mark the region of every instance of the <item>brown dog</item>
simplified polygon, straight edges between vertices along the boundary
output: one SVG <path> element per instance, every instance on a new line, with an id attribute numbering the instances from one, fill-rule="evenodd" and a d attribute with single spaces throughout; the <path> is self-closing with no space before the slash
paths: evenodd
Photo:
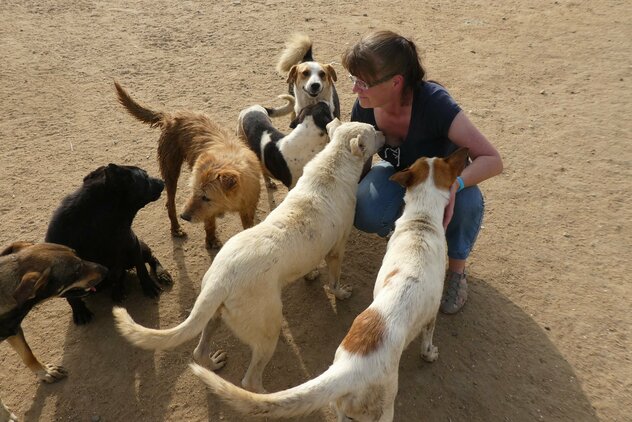
<path id="1" fill-rule="evenodd" d="M 182 164 L 185 160 L 192 170 L 190 182 L 192 193 L 180 218 L 192 222 L 205 222 L 206 244 L 208 248 L 219 248 L 221 244 L 216 237 L 216 217 L 227 211 L 240 213 L 243 229 L 253 226 L 256 207 L 259 199 L 261 171 L 257 156 L 242 140 L 214 122 L 204 114 L 190 111 L 158 112 L 136 102 L 119 84 L 115 82 L 119 100 L 132 116 L 145 123 L 161 127 L 162 131 L 158 143 L 158 160 L 161 173 L 165 183 L 167 194 L 167 209 L 171 224 L 171 231 L 173 236 L 184 236 L 185 234 L 178 222 L 175 203 L 175 195 Z"/>
<path id="2" fill-rule="evenodd" d="M 66 369 L 55 365 L 43 365 L 33 354 L 24 336 L 21 326 L 21 322 L 35 305 L 53 297 L 79 297 L 87 295 L 107 275 L 107 268 L 101 265 L 80 259 L 73 250 L 68 247 L 51 243 L 34 244 L 26 242 L 15 242 L 0 253 L 0 341 L 7 340 L 12 348 L 17 352 L 27 367 L 42 381 L 48 383 L 56 382 L 66 376 Z M 16 420 L 0 400 L 0 421 Z"/>

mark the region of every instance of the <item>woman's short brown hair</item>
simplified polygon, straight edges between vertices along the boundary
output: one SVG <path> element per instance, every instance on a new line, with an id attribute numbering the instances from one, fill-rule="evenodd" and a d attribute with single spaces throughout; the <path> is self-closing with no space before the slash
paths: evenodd
<path id="1" fill-rule="evenodd" d="M 405 89 L 411 89 L 425 79 L 425 71 L 419 58 L 415 44 L 410 40 L 394 32 L 386 30 L 368 32 L 355 44 L 347 49 L 342 58 L 342 64 L 351 74 L 358 77 L 368 83 L 389 75 L 402 75 L 405 80 Z"/>

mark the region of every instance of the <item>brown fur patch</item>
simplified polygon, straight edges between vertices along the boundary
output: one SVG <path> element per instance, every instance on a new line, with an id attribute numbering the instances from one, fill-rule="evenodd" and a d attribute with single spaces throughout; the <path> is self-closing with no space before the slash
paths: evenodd
<path id="1" fill-rule="evenodd" d="M 436 186 L 441 189 L 450 189 L 456 178 L 463 170 L 467 161 L 468 153 L 468 148 L 459 148 L 459 149 L 446 158 L 444 159 L 435 159 L 433 165 L 433 178 Z"/>
<path id="2" fill-rule="evenodd" d="M 341 346 L 350 353 L 366 355 L 376 350 L 382 342 L 385 330 L 385 321 L 381 314 L 376 309 L 368 308 L 355 318 L 350 330 L 343 340 Z"/>
<path id="3" fill-rule="evenodd" d="M 453 170 L 446 161 L 437 159 L 433 164 L 433 179 L 436 186 L 441 189 L 449 190 L 451 186 L 455 181 L 458 174 L 455 174 Z"/>
<path id="4" fill-rule="evenodd" d="M 394 181 L 407 188 L 423 183 L 427 178 L 429 174 L 429 165 L 427 159 L 418 159 L 415 163 L 408 168 L 394 174 L 390 178 L 390 180 Z"/>
<path id="5" fill-rule="evenodd" d="M 390 282 L 392 277 L 396 275 L 400 270 L 397 268 L 396 268 L 390 272 L 386 277 L 385 280 L 384 278 L 383 286 L 387 286 Z"/>

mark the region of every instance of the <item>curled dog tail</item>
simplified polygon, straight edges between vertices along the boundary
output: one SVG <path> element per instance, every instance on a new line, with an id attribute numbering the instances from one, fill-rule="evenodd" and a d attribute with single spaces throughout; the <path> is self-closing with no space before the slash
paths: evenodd
<path id="1" fill-rule="evenodd" d="M 286 43 L 285 48 L 278 61 L 276 67 L 277 72 L 282 76 L 286 76 L 292 66 L 305 61 L 313 61 L 312 52 L 312 40 L 305 34 L 296 33 L 291 35 L 290 39 Z"/>
<path id="2" fill-rule="evenodd" d="M 295 98 L 291 95 L 286 94 L 284 95 L 280 95 L 276 98 L 282 99 L 287 101 L 286 105 L 276 108 L 265 107 L 267 114 L 271 117 L 278 117 L 283 116 L 289 114 L 294 110 L 295 102 Z"/>
<path id="3" fill-rule="evenodd" d="M 154 111 L 147 107 L 142 105 L 134 100 L 117 81 L 113 81 L 116 89 L 119 101 L 127 110 L 130 114 L 139 120 L 150 125 L 151 127 L 162 126 L 165 117 L 164 113 L 160 112 Z"/>
<path id="4" fill-rule="evenodd" d="M 323 408 L 333 401 L 359 388 L 364 381 L 360 379 L 358 372 L 349 366 L 348 362 L 339 366 L 335 363 L 319 376 L 300 385 L 292 388 L 274 393 L 266 394 L 253 393 L 237 386 L 225 380 L 216 374 L 197 364 L 190 364 L 192 371 L 218 395 L 224 401 L 242 413 L 251 416 L 281 418 L 308 414 Z"/>
<path id="5" fill-rule="evenodd" d="M 216 291 L 211 287 L 203 290 L 198 297 L 190 314 L 182 323 L 175 327 L 163 330 L 147 328 L 135 322 L 123 307 L 113 307 L 113 313 L 118 331 L 131 343 L 145 349 L 166 349 L 173 348 L 193 338 L 202 331 L 210 319 L 214 316 L 227 295 L 224 290 Z"/>

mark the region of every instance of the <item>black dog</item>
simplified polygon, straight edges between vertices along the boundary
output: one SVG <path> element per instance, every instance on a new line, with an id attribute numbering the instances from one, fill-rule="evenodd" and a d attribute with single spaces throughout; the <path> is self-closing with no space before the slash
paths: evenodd
<path id="1" fill-rule="evenodd" d="M 119 302 L 125 297 L 125 291 L 123 283 L 127 269 L 135 268 L 145 296 L 157 297 L 162 290 L 160 284 L 172 284 L 172 279 L 153 255 L 149 247 L 136 236 L 131 228 L 134 217 L 141 208 L 159 198 L 165 184 L 159 179 L 148 176 L 146 172 L 138 167 L 111 164 L 98 168 L 85 177 L 82 185 L 78 190 L 64 198 L 60 206 L 54 213 L 45 238 L 46 242 L 63 244 L 75 249 L 81 258 L 99 263 L 107 267 L 109 272 L 106 282 L 111 285 L 113 301 Z M 85 324 L 91 320 L 93 314 L 86 306 L 82 299 L 68 298 L 73 311 L 73 319 L 76 324 Z M 145 263 L 150 265 L 151 276 L 148 272 Z"/>
<path id="2" fill-rule="evenodd" d="M 62 245 L 43 243 L 34 244 L 26 242 L 15 242 L 0 253 L 0 341 L 7 340 L 31 371 L 43 382 L 50 383 L 66 377 L 66 370 L 58 365 L 43 365 L 33 354 L 25 338 L 21 325 L 22 321 L 35 305 L 51 297 L 77 298 L 87 295 L 107 275 L 107 270 L 104 266 L 80 259 L 72 249 Z M 13 416 L 0 400 L 0 420 L 15 420 Z"/>

